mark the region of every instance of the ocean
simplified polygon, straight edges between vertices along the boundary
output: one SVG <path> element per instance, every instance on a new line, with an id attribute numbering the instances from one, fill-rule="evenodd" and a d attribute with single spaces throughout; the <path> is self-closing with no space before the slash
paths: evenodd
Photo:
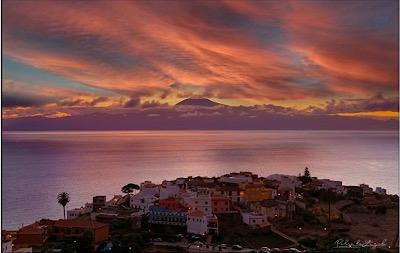
<path id="1" fill-rule="evenodd" d="M 158 183 L 184 176 L 216 176 L 235 171 L 250 171 L 261 176 L 277 173 L 297 175 L 307 166 L 313 176 L 343 181 L 347 185 L 356 185 L 366 183 L 373 187 L 380 186 L 387 188 L 389 193 L 398 193 L 398 136 L 398 132 L 386 131 L 102 131 L 69 131 L 67 132 L 3 132 L 2 147 L 2 229 L 15 229 L 41 218 L 62 218 L 62 208 L 57 202 L 56 197 L 59 192 L 65 191 L 70 194 L 71 200 L 67 208 L 79 207 L 86 202 L 91 202 L 93 195 L 105 195 L 109 198 L 119 193 L 122 186 L 130 182 L 138 184 L 146 179 Z"/>

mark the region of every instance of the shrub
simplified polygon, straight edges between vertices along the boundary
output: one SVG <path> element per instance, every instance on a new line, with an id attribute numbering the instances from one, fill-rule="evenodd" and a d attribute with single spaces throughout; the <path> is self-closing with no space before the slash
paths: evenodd
<path id="1" fill-rule="evenodd" d="M 386 214 L 387 210 L 386 206 L 382 205 L 381 205 L 377 207 L 375 211 L 375 214 Z"/>

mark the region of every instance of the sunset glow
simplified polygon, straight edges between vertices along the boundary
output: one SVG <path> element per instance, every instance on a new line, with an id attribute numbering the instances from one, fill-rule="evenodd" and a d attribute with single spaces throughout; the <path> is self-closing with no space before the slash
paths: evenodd
<path id="1" fill-rule="evenodd" d="M 171 113 L 175 104 L 184 99 L 194 97 L 204 97 L 225 105 L 247 107 L 269 105 L 283 107 L 300 115 L 314 115 L 359 116 L 375 118 L 398 118 L 398 6 L 396 1 L 114 1 L 79 2 L 58 1 L 4 1 L 3 24 L 3 119 L 39 116 L 54 118 L 95 113 L 119 113 L 156 109 Z"/>

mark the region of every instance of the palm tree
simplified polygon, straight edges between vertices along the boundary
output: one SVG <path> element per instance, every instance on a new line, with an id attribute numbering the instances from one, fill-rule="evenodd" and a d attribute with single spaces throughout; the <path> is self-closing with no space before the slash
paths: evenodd
<path id="1" fill-rule="evenodd" d="M 126 194 L 131 193 L 132 193 L 137 190 L 140 190 L 140 186 L 137 185 L 133 183 L 128 183 L 128 184 L 122 187 L 121 191 Z"/>
<path id="2" fill-rule="evenodd" d="M 65 206 L 69 203 L 70 199 L 69 194 L 66 192 L 61 192 L 63 193 L 59 193 L 57 197 L 57 200 L 60 205 L 63 206 L 63 210 L 64 218 L 65 220 Z"/>

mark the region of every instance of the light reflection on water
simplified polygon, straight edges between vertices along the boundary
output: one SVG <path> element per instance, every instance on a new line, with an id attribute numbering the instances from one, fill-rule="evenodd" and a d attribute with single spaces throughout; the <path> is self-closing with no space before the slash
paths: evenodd
<path id="1" fill-rule="evenodd" d="M 70 207 L 77 207 L 88 201 L 96 194 L 103 194 L 109 197 L 119 193 L 121 186 L 129 182 L 139 183 L 144 180 L 159 182 L 165 179 L 173 179 L 177 177 L 193 175 L 216 176 L 233 171 L 247 170 L 265 176 L 275 173 L 298 175 L 308 165 L 313 176 L 341 180 L 346 184 L 354 184 L 367 183 L 374 187 L 379 186 L 385 187 L 392 193 L 398 193 L 398 133 L 382 131 L 123 131 L 95 132 L 3 132 L 3 228 L 15 228 L 23 223 L 27 224 L 40 217 L 58 218 L 62 217 L 62 210 L 56 201 L 56 193 L 63 191 L 69 192 L 71 197 Z"/>

